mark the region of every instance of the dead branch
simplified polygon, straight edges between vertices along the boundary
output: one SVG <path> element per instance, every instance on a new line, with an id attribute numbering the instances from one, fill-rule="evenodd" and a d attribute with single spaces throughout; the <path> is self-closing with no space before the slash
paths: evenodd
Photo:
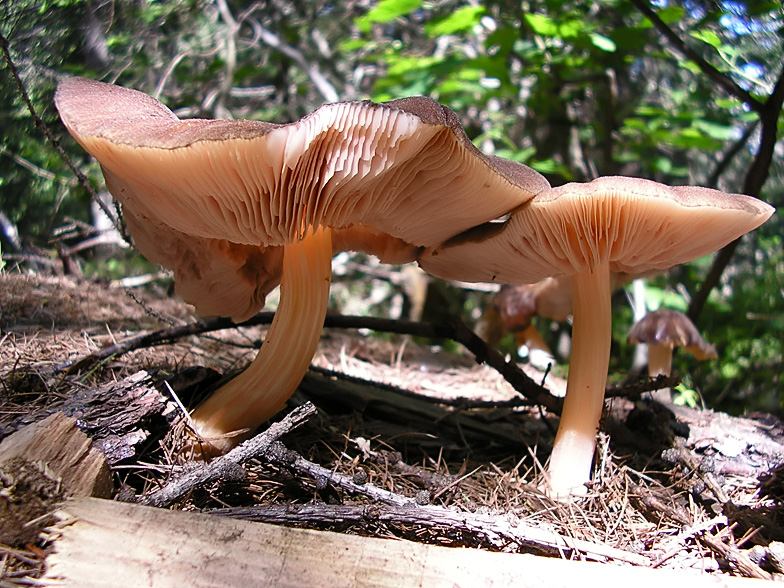
<path id="1" fill-rule="evenodd" d="M 730 538 L 728 543 L 724 542 L 721 537 L 706 532 L 699 535 L 699 539 L 709 548 L 718 555 L 734 566 L 742 574 L 747 577 L 765 580 L 773 580 L 773 576 L 769 573 L 763 570 L 756 564 L 749 559 L 747 555 L 741 552 Z"/>
<path id="2" fill-rule="evenodd" d="M 324 324 L 325 328 L 359 329 L 365 328 L 383 332 L 431 338 L 450 339 L 463 345 L 475 356 L 477 363 L 485 363 L 494 369 L 518 392 L 529 401 L 515 399 L 500 403 L 493 403 L 493 407 L 511 407 L 532 404 L 540 405 L 559 415 L 563 400 L 550 394 L 546 388 L 536 383 L 513 362 L 506 360 L 500 352 L 490 346 L 457 318 L 452 324 L 440 324 L 392 319 L 328 314 Z M 188 324 L 140 334 L 103 348 L 78 360 L 65 363 L 56 367 L 56 372 L 65 371 L 69 373 L 85 369 L 106 359 L 124 354 L 134 350 L 171 342 L 181 338 L 231 328 L 270 324 L 274 316 L 274 312 L 262 312 L 247 321 L 235 325 L 229 318 L 204 319 Z M 608 388 L 606 397 L 627 396 L 637 396 L 644 392 L 675 386 L 679 382 L 678 378 L 660 376 L 652 379 L 643 380 L 619 387 Z M 474 406 L 456 401 L 456 405 L 466 409 Z M 350 378 L 333 373 L 337 377 Z"/>
<path id="3" fill-rule="evenodd" d="M 209 513 L 232 518 L 286 525 L 309 523 L 313 524 L 380 523 L 398 525 L 412 525 L 428 528 L 441 528 L 482 539 L 497 548 L 509 549 L 510 543 L 518 548 L 533 548 L 539 551 L 568 555 L 575 552 L 592 559 L 605 560 L 609 559 L 646 566 L 650 563 L 646 557 L 609 546 L 561 535 L 553 531 L 529 525 L 513 516 L 464 512 L 436 506 L 372 505 L 344 505 L 310 504 L 306 505 L 269 505 L 253 507 L 219 509 L 208 511 Z"/>
<path id="4" fill-rule="evenodd" d="M 140 504 L 161 507 L 168 506 L 197 487 L 223 479 L 233 479 L 244 476 L 244 470 L 239 466 L 250 459 L 255 458 L 263 459 L 280 437 L 294 430 L 317 413 L 313 404 L 307 403 L 285 416 L 282 420 L 273 424 L 266 430 L 240 445 L 225 455 L 207 464 L 197 464 L 182 472 L 161 489 L 137 499 Z"/>
<path id="5" fill-rule="evenodd" d="M 263 461 L 293 470 L 307 476 L 316 481 L 317 485 L 322 489 L 331 484 L 351 494 L 366 496 L 380 503 L 400 507 L 412 507 L 417 505 L 416 500 L 378 487 L 368 483 L 360 483 L 353 478 L 325 468 L 304 458 L 297 453 L 287 448 L 281 443 L 277 442 L 272 445 L 266 453 L 257 457 Z"/>

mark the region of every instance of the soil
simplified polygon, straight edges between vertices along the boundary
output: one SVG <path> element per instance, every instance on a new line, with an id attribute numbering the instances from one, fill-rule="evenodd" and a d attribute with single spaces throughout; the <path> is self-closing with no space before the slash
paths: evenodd
<path id="1" fill-rule="evenodd" d="M 516 402 L 521 396 L 501 375 L 465 352 L 446 352 L 444 342 L 354 330 L 325 329 L 311 370 L 286 409 L 312 401 L 318 415 L 281 439 L 290 451 L 337 474 L 418 502 L 475 515 L 485 521 L 521 520 L 551 532 L 626 553 L 637 565 L 772 579 L 779 571 L 770 553 L 784 537 L 780 516 L 783 488 L 777 468 L 784 460 L 784 426 L 770 414 L 738 417 L 617 397 L 609 401 L 594 479 L 587 497 L 568 503 L 553 502 L 536 489 L 557 425 L 557 416 L 532 403 Z M 136 443 L 111 457 L 116 499 L 140 498 L 163 486 L 177 465 L 172 446 L 179 413 L 167 389 L 171 387 L 188 406 L 221 374 L 243 367 L 253 356 L 266 331 L 263 326 L 212 332 L 118 355 L 70 373 L 65 366 L 129 336 L 195 321 L 191 309 L 156 285 L 132 291 L 81 278 L 0 272 L 0 438 L 65 406 L 77 396 L 114 385 L 123 388 L 123 379 L 145 370 L 167 404 L 133 434 L 115 436 L 112 442 Z M 325 516 L 336 505 L 366 507 L 374 498 L 275 463 L 255 459 L 245 464 L 245 472 L 195 489 L 169 507 L 188 511 L 291 505 L 285 524 L 425 542 L 613 562 L 619 559 L 579 550 L 560 552 L 534 542 L 498 541 L 490 531 L 443 524 L 427 525 L 391 514 L 382 520 Z M 0 546 L 3 585 L 24 585 L 45 566 L 47 541 L 26 539 L 22 544 Z M 565 382 L 525 365 L 525 372 L 557 394 L 563 394 Z M 102 433 L 85 428 L 99 446 Z"/>

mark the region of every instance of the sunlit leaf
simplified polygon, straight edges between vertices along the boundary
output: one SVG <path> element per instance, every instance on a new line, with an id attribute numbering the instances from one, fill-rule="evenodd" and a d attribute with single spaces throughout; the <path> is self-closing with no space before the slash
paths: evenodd
<path id="1" fill-rule="evenodd" d="M 361 32 L 369 32 L 372 24 L 377 23 L 385 23 L 390 22 L 398 18 L 409 14 L 422 6 L 424 0 L 382 0 L 363 16 L 357 19 L 355 23 Z"/>
<path id="2" fill-rule="evenodd" d="M 694 122 L 694 126 L 706 135 L 719 141 L 726 141 L 732 139 L 735 134 L 734 127 L 704 120 L 698 120 Z"/>
<path id="3" fill-rule="evenodd" d="M 434 37 L 456 33 L 470 30 L 480 22 L 481 17 L 485 14 L 486 10 L 483 6 L 464 6 L 445 18 L 429 23 L 425 27 L 425 31 L 427 35 Z"/>
<path id="4" fill-rule="evenodd" d="M 591 33 L 590 38 L 593 45 L 603 51 L 611 53 L 616 51 L 616 44 L 609 38 L 605 36 L 601 35 L 597 33 Z"/>
<path id="5" fill-rule="evenodd" d="M 558 33 L 558 27 L 554 21 L 546 15 L 529 13 L 522 16 L 530 28 L 537 34 L 544 36 L 556 36 Z"/>
<path id="6" fill-rule="evenodd" d="M 710 30 L 705 29 L 698 31 L 693 31 L 690 33 L 693 38 L 700 40 L 709 45 L 717 49 L 719 49 L 722 45 L 722 41 L 718 35 L 714 32 Z"/>

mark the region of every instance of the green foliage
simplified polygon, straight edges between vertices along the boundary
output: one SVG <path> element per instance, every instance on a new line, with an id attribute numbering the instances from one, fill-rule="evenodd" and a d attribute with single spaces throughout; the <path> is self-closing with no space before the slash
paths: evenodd
<path id="1" fill-rule="evenodd" d="M 398 18 L 405 16 L 422 6 L 422 0 L 381 0 L 363 16 L 355 21 L 357 28 L 361 31 L 366 33 L 370 31 L 372 25 L 379 23 L 388 23 L 393 21 Z"/>

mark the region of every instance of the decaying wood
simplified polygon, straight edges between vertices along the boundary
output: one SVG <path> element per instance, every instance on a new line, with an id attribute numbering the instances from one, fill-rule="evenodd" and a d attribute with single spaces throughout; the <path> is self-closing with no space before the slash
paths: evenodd
<path id="1" fill-rule="evenodd" d="M 44 522 L 40 517 L 45 517 L 54 504 L 67 497 L 79 497 L 86 496 L 109 497 L 112 492 L 112 479 L 107 463 L 100 451 L 94 448 L 89 438 L 76 427 L 76 420 L 57 412 L 46 419 L 23 428 L 4 439 L 0 446 L 0 543 L 15 545 L 33 541 Z M 35 524 L 35 520 L 42 520 L 40 525 Z"/>
<path id="2" fill-rule="evenodd" d="M 309 402 L 285 416 L 281 421 L 274 423 L 266 430 L 241 444 L 226 454 L 206 464 L 192 464 L 159 490 L 138 498 L 139 503 L 152 506 L 168 506 L 197 487 L 212 482 L 223 479 L 235 479 L 245 477 L 241 464 L 253 458 L 264 458 L 273 443 L 305 422 L 316 413 L 315 407 Z"/>
<path id="3" fill-rule="evenodd" d="M 398 540 L 382 539 L 286 527 L 93 499 L 82 499 L 65 503 L 56 514 L 60 522 L 48 531 L 53 551 L 47 559 L 47 572 L 37 585 L 88 588 L 115 587 L 120 577 L 125 588 L 154 586 L 158 588 L 205 587 L 212 588 L 263 585 L 283 587 L 332 587 L 357 586 L 393 587 L 406 586 L 451 587 L 457 586 L 580 587 L 688 585 L 692 588 L 762 586 L 754 580 L 630 566 L 624 566 L 459 548 L 450 548 Z"/>
<path id="4" fill-rule="evenodd" d="M 753 562 L 733 544 L 731 538 L 729 543 L 725 542 L 719 537 L 715 536 L 710 533 L 704 533 L 698 536 L 702 542 L 712 550 L 728 561 L 732 565 L 738 569 L 744 576 L 764 580 L 772 580 L 773 578 L 771 574 L 761 569 L 758 565 Z"/>
<path id="5" fill-rule="evenodd" d="M 111 495 L 112 489 L 111 473 L 102 453 L 94 447 L 89 437 L 78 428 L 76 419 L 68 417 L 61 413 L 56 413 L 45 419 L 23 428 L 5 438 L 0 444 L 0 467 L 15 458 L 21 458 L 45 466 L 51 477 L 57 481 L 65 496 L 91 496 L 106 497 Z"/>
<path id="6" fill-rule="evenodd" d="M 774 416 L 762 415 L 747 417 L 736 417 L 706 409 L 698 410 L 685 407 L 671 405 L 670 409 L 675 415 L 678 421 L 688 426 L 687 447 L 713 459 L 712 473 L 758 476 L 767 472 L 779 464 L 784 463 L 784 424 Z"/>
<path id="7" fill-rule="evenodd" d="M 150 425 L 153 420 L 162 416 L 167 406 L 167 401 L 153 385 L 152 379 L 146 371 L 140 371 L 117 381 L 112 381 L 97 387 L 84 387 L 60 404 L 39 412 L 24 415 L 9 426 L 11 431 L 47 417 L 57 411 L 77 420 L 80 428 L 91 437 L 97 448 L 101 450 L 110 464 L 135 456 L 138 447 L 148 439 Z"/>

